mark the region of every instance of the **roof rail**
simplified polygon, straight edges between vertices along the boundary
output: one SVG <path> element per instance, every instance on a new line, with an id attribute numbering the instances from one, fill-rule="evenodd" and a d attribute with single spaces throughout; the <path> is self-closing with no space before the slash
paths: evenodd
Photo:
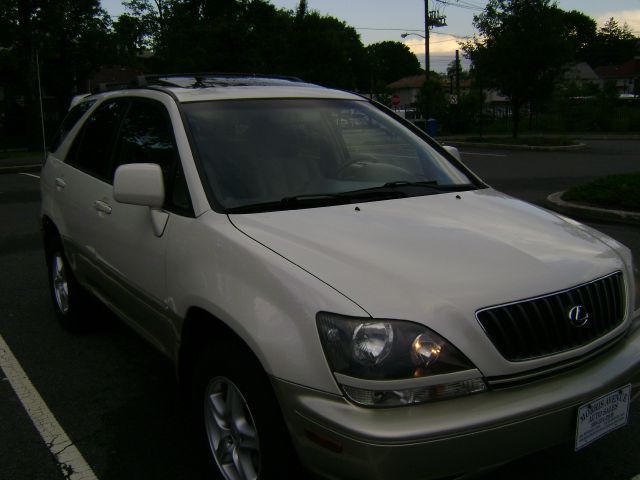
<path id="1" fill-rule="evenodd" d="M 214 86 L 217 80 L 233 80 L 252 79 L 277 80 L 304 83 L 302 79 L 292 76 L 261 74 L 235 73 L 223 72 L 197 72 L 195 73 L 180 73 L 160 74 L 140 75 L 127 82 L 100 83 L 91 90 L 91 94 L 103 93 L 116 90 L 141 88 L 162 87 L 194 88 L 210 86 Z M 193 83 L 187 86 L 170 80 L 179 78 L 193 78 Z"/>
<path id="2" fill-rule="evenodd" d="M 191 77 L 197 81 L 200 80 L 204 80 L 207 78 L 230 79 L 240 79 L 244 78 L 259 79 L 263 79 L 286 80 L 294 82 L 303 82 L 303 80 L 297 77 L 289 76 L 265 74 L 247 73 L 225 72 L 184 72 L 186 73 L 154 74 L 146 75 L 137 77 L 136 81 L 145 81 L 149 83 L 153 82 L 170 83 L 162 80 L 165 79 Z"/>

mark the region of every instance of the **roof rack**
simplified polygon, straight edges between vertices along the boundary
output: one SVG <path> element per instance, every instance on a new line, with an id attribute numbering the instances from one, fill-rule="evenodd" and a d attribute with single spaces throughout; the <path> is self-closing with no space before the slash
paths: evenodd
<path id="1" fill-rule="evenodd" d="M 232 86 L 261 85 L 288 83 L 305 83 L 300 78 L 291 76 L 240 73 L 199 72 L 195 73 L 178 73 L 143 75 L 137 76 L 128 83 L 117 82 L 111 83 L 100 83 L 90 92 L 94 94 L 117 90 L 137 88 L 169 87 L 176 88 L 198 88 Z"/>

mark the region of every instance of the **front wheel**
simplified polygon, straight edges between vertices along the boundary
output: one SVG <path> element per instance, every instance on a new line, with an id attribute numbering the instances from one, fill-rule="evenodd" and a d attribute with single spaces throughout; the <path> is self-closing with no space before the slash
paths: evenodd
<path id="1" fill-rule="evenodd" d="M 202 441 L 204 454 L 207 458 L 207 466 L 225 480 L 260 480 L 301 478 L 296 456 L 277 401 L 268 377 L 259 363 L 247 348 L 234 341 L 227 341 L 222 345 L 212 346 L 201 353 L 195 368 L 193 387 L 192 406 L 196 423 Z"/>
<path id="2" fill-rule="evenodd" d="M 204 424 L 210 452 L 219 470 L 226 479 L 257 479 L 261 469 L 261 458 L 260 445 L 257 428 L 250 408 L 242 393 L 232 380 L 219 376 L 211 379 L 205 390 L 204 399 Z"/>

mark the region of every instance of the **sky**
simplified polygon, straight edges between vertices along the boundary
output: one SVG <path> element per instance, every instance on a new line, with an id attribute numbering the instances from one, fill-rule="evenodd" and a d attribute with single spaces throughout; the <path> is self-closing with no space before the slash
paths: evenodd
<path id="1" fill-rule="evenodd" d="M 364 45 L 386 40 L 404 41 L 423 63 L 424 58 L 424 40 L 414 35 L 402 40 L 401 33 L 408 32 L 424 33 L 424 0 L 307 0 L 309 8 L 337 18 L 356 28 Z M 447 26 L 431 29 L 430 49 L 431 69 L 442 73 L 454 58 L 459 41 L 474 35 L 473 15 L 479 13 L 486 4 L 486 0 L 441 0 L 447 4 L 429 0 L 429 10 L 438 9 L 446 18 Z M 565 10 L 578 10 L 594 18 L 600 27 L 607 19 L 613 17 L 621 24 L 627 23 L 636 36 L 640 36 L 640 0 L 557 0 L 558 6 Z M 124 11 L 120 0 L 102 0 L 102 5 L 111 15 L 116 16 Z M 270 0 L 272 4 L 280 8 L 295 9 L 299 0 Z"/>

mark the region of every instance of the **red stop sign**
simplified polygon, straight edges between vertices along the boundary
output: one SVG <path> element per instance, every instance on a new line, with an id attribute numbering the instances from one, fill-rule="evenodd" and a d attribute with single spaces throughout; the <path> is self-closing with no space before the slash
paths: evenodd
<path id="1" fill-rule="evenodd" d="M 391 99 L 392 105 L 394 106 L 398 106 L 400 103 L 400 99 L 399 95 L 393 95 Z"/>

